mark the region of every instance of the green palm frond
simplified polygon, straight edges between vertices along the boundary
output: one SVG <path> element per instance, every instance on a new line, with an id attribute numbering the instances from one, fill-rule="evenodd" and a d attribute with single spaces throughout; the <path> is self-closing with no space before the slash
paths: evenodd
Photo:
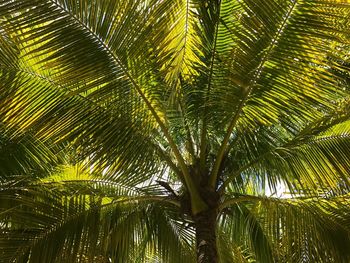
<path id="1" fill-rule="evenodd" d="M 37 176 L 44 175 L 49 171 L 53 171 L 57 165 L 65 161 L 67 157 L 62 151 L 63 145 L 54 145 L 49 141 L 45 142 L 38 139 L 30 133 L 25 133 L 20 135 L 16 135 L 16 131 L 8 128 L 4 125 L 0 123 L 0 181 L 6 182 L 7 178 L 15 175 L 32 174 L 35 172 Z"/>
<path id="2" fill-rule="evenodd" d="M 324 189 L 334 190 L 340 187 L 344 184 L 348 185 L 349 162 L 348 158 L 349 126 L 347 119 L 347 115 L 339 114 L 339 116 L 335 115 L 325 116 L 311 123 L 305 127 L 301 127 L 300 131 L 293 133 L 280 127 L 278 128 L 259 129 L 259 133 L 252 134 L 248 133 L 239 141 L 240 149 L 240 153 L 247 156 L 246 160 L 242 159 L 242 163 L 238 163 L 233 161 L 236 155 L 230 156 L 227 162 L 232 162 L 231 167 L 227 170 L 228 177 L 223 187 L 228 186 L 231 180 L 240 178 L 251 179 L 252 174 L 256 174 L 263 181 L 268 180 L 269 187 L 276 188 L 276 185 L 282 181 L 292 189 L 300 189 L 304 188 L 309 190 L 313 189 L 317 191 Z"/>
<path id="3" fill-rule="evenodd" d="M 255 227 L 248 229 L 248 222 L 254 219 L 261 232 L 266 237 L 269 247 L 259 246 L 266 254 L 267 248 L 272 249 L 274 256 L 276 262 L 345 262 L 349 260 L 348 246 L 349 248 L 349 220 L 347 210 L 349 203 L 349 195 L 344 195 L 326 199 L 310 198 L 294 200 L 247 196 L 242 197 L 242 201 L 233 200 L 227 201 L 225 214 L 233 214 L 242 216 L 241 211 L 246 211 L 246 218 L 240 226 L 240 220 L 225 217 L 227 223 L 230 222 L 236 226 L 227 229 L 237 229 L 237 231 L 247 231 L 254 237 L 259 238 L 253 234 Z M 232 232 L 232 238 L 244 235 L 238 235 Z M 259 242 L 253 243 L 257 246 Z M 244 237 L 244 241 L 248 240 Z"/>
<path id="4" fill-rule="evenodd" d="M 132 262 L 136 260 L 143 263 L 145 254 L 154 254 L 160 256 L 163 262 L 185 262 L 188 258 L 193 256 L 190 245 L 192 234 L 188 234 L 186 229 L 174 220 L 177 216 L 175 201 L 166 196 L 153 195 L 147 194 L 141 190 L 120 186 L 115 182 L 110 182 L 104 179 L 98 180 L 75 166 L 63 170 L 46 178 L 35 181 L 31 178 L 25 177 L 21 180 L 15 178 L 2 184 L 0 193 L 1 205 L 1 221 L 6 222 L 1 228 L 2 235 L 1 244 L 1 254 L 3 260 L 29 260 L 29 262 L 76 262 L 76 260 L 94 260 L 99 257 L 107 261 L 111 258 L 115 262 Z M 169 210 L 163 204 L 169 204 Z M 156 204 L 163 203 L 162 207 Z"/>
<path id="5" fill-rule="evenodd" d="M 229 242 L 235 244 L 235 245 L 247 250 L 243 258 L 247 258 L 250 257 L 258 262 L 272 262 L 274 259 L 271 246 L 269 237 L 267 236 L 256 217 L 244 206 L 234 206 L 229 210 L 225 211 L 228 213 L 222 216 L 221 221 L 220 230 L 229 238 Z"/>

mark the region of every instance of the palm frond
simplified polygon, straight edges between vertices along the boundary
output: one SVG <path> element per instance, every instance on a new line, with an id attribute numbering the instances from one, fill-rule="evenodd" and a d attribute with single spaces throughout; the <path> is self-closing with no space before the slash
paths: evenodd
<path id="1" fill-rule="evenodd" d="M 48 141 L 45 142 L 40 140 L 28 132 L 20 135 L 16 135 L 16 131 L 8 128 L 4 125 L 0 123 L 0 181 L 6 181 L 8 177 L 16 175 L 33 174 L 34 172 L 38 175 L 44 175 L 49 171 L 53 171 L 57 165 L 65 161 L 66 157 L 62 150 L 63 150 L 64 145 L 55 145 Z"/>
<path id="2" fill-rule="evenodd" d="M 305 126 L 295 127 L 291 130 L 286 129 L 279 127 L 260 128 L 252 133 L 247 133 L 237 141 L 238 151 L 241 155 L 246 157 L 240 159 L 239 163 L 235 160 L 237 153 L 233 152 L 226 161 L 228 178 L 223 187 L 229 186 L 230 181 L 241 176 L 251 179 L 250 175 L 258 173 L 262 183 L 266 178 L 270 187 L 275 188 L 280 181 L 284 181 L 291 189 L 295 188 L 295 184 L 299 184 L 299 187 L 312 188 L 319 190 L 322 188 L 332 189 L 339 188 L 343 183 L 348 184 L 348 176 L 349 168 L 347 164 L 349 123 L 347 121 L 349 113 L 347 103 L 342 101 L 343 105 L 331 114 L 323 116 Z M 234 172 L 229 172 L 231 168 Z"/>
<path id="3" fill-rule="evenodd" d="M 224 212 L 219 220 L 220 220 L 220 226 L 219 228 L 223 233 L 230 241 L 228 242 L 233 244 L 241 250 L 245 251 L 241 256 L 248 259 L 250 257 L 258 262 L 274 262 L 272 245 L 270 239 L 267 235 L 254 214 L 252 214 L 246 206 L 237 205 L 232 207 Z"/>
<path id="4" fill-rule="evenodd" d="M 347 262 L 349 258 L 348 248 L 350 240 L 349 231 L 349 220 L 347 212 L 346 213 L 349 200 L 348 195 L 344 195 L 327 199 L 302 199 L 294 200 L 259 197 L 247 197 L 245 201 L 234 204 L 228 208 L 228 213 L 235 211 L 240 207 L 244 207 L 254 217 L 269 241 L 276 261 L 311 262 Z"/>
<path id="5" fill-rule="evenodd" d="M 77 167 L 68 167 L 48 177 L 38 180 L 28 177 L 9 179 L 1 185 L 0 197 L 1 201 L 1 232 L 0 253 L 3 260 L 21 260 L 31 262 L 72 262 L 102 259 L 106 261 L 112 259 L 113 262 L 133 262 L 137 260 L 144 263 L 145 255 L 155 254 L 161 257 L 164 262 L 186 262 L 187 258 L 193 256 L 189 242 L 193 242 L 185 229 L 174 220 L 177 214 L 173 200 L 167 201 L 168 196 L 159 196 L 151 195 L 143 190 L 129 188 L 104 179 L 98 180 Z M 169 203 L 169 209 L 165 209 L 165 203 Z M 158 200 L 163 206 L 157 205 Z"/>

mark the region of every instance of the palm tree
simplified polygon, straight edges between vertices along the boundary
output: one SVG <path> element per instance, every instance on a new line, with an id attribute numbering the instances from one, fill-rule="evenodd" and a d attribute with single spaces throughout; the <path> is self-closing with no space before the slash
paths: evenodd
<path id="1" fill-rule="evenodd" d="M 1 118 L 0 159 L 0 262 L 211 262 L 350 262 L 350 230 L 350 121 L 349 86 L 350 2 L 345 0 L 152 0 L 1 0 L 0 5 L 0 114 Z"/>

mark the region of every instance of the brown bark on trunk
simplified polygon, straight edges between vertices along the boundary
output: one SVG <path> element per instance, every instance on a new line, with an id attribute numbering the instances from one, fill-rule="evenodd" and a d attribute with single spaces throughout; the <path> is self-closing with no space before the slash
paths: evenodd
<path id="1" fill-rule="evenodd" d="M 195 224 L 196 230 L 196 245 L 197 259 L 197 263 L 218 263 L 219 261 L 217 247 L 216 227 L 217 213 L 215 209 L 210 209 L 200 213 L 194 217 Z"/>

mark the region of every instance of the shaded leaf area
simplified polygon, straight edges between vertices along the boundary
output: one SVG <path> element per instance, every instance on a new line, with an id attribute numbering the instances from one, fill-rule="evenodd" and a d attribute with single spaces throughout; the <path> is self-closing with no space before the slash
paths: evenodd
<path id="1" fill-rule="evenodd" d="M 122 186 L 114 182 L 93 179 L 86 174 L 77 172 L 78 168 L 74 167 L 40 180 L 35 180 L 31 177 L 27 177 L 8 179 L 6 183 L 2 183 L 0 188 L 1 244 L 1 257 L 4 262 L 108 262 L 149 262 L 150 258 L 156 257 L 165 262 L 185 262 L 193 256 L 193 250 L 189 245 L 192 241 L 192 230 L 184 228 L 179 222 L 180 218 L 176 206 L 167 202 L 167 196 L 153 195 L 147 194 L 143 191 Z"/>
<path id="2" fill-rule="evenodd" d="M 56 166 L 63 163 L 68 158 L 62 151 L 63 145 L 55 145 L 49 142 L 44 142 L 37 139 L 36 137 L 29 133 L 25 133 L 18 136 L 13 136 L 15 132 L 13 129 L 9 129 L 0 123 L 0 182 L 6 182 L 8 178 L 15 175 L 34 174 L 38 177 L 46 175 L 48 171 L 54 171 Z"/>
<path id="3" fill-rule="evenodd" d="M 18 135 L 13 131 L 3 127 L 1 144 L 3 163 L 1 170 L 0 197 L 0 252 L 1 262 L 110 262 L 149 262 L 153 260 L 161 260 L 165 262 L 184 262 L 194 256 L 192 248 L 189 244 L 193 242 L 193 229 L 183 226 L 178 203 L 163 187 L 146 182 L 139 186 L 135 180 L 124 181 L 114 177 L 110 180 L 100 174 L 98 170 L 86 169 L 84 163 L 70 165 L 69 162 L 78 162 L 69 149 L 48 142 L 44 143 L 30 134 Z"/>
<path id="4" fill-rule="evenodd" d="M 254 251 L 252 259 L 260 262 L 348 262 L 350 257 L 348 249 L 350 245 L 349 233 L 349 216 L 346 211 L 349 204 L 349 194 L 325 199 L 313 198 L 315 199 L 300 199 L 292 200 L 261 197 L 248 198 L 244 202 L 227 207 L 221 221 L 221 227 L 230 240 L 234 240 L 235 244 L 240 248 L 241 254 L 236 252 L 236 256 L 242 254 L 244 255 L 244 251 Z M 245 257 L 250 255 L 246 252 Z"/>

